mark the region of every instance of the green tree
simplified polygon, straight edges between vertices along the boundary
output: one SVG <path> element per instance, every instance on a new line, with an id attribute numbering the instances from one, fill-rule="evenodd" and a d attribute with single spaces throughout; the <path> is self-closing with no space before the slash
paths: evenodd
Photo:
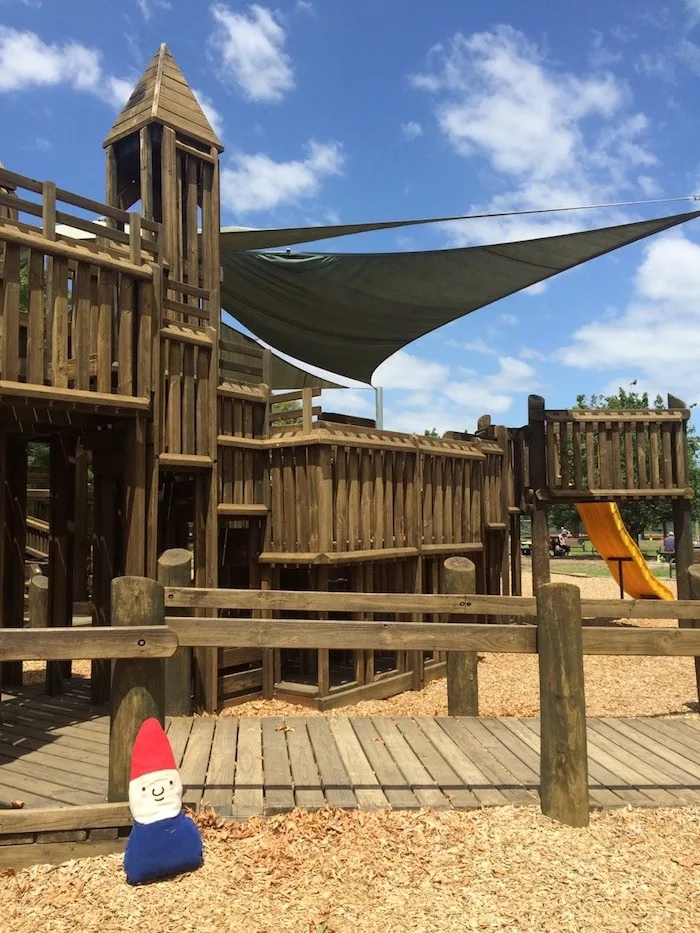
<path id="1" fill-rule="evenodd" d="M 664 409 L 663 398 L 657 394 L 651 403 L 647 392 L 640 393 L 635 390 L 636 379 L 627 390 L 621 387 L 615 395 L 592 395 L 588 398 L 582 394 L 577 396 L 574 410 L 623 410 Z M 672 506 L 669 500 L 640 500 L 620 503 L 620 510 L 626 526 L 634 538 L 646 530 L 669 524 L 672 519 Z M 694 489 L 693 510 L 693 519 L 700 519 L 700 439 L 693 425 L 689 425 L 687 434 L 688 442 L 689 484 Z M 581 524 L 574 504 L 561 504 L 550 507 L 550 518 L 553 525 L 567 527 L 575 533 L 580 532 Z"/>
<path id="2" fill-rule="evenodd" d="M 433 428 L 424 430 L 424 436 L 433 437 L 439 437 L 439 435 L 436 428 L 434 426 Z"/>

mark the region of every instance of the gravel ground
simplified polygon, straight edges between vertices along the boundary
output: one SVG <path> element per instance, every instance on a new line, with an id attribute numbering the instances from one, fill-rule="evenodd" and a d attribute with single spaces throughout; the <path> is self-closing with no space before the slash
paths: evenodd
<path id="1" fill-rule="evenodd" d="M 697 693 L 693 660 L 688 658 L 608 657 L 589 656 L 584 659 L 587 711 L 592 716 L 676 715 L 697 716 Z M 537 716 L 539 712 L 538 658 L 534 655 L 510 655 L 486 654 L 479 665 L 480 714 L 487 716 Z M 444 678 L 429 683 L 421 693 L 407 692 L 385 700 L 364 701 L 353 706 L 322 713 L 277 700 L 255 700 L 227 709 L 222 715 L 244 716 L 287 715 L 363 715 L 430 716 L 447 714 L 446 688 Z M 576 584 L 585 598 L 616 598 L 620 592 L 612 577 L 600 578 L 555 574 L 553 580 Z M 676 627 L 676 621 L 635 620 L 635 625 L 655 627 Z M 523 594 L 531 595 L 531 574 L 523 571 Z M 675 594 L 675 580 L 670 584 Z"/>
<path id="2" fill-rule="evenodd" d="M 137 930 L 141 933 L 273 933 L 420 933 L 469 930 L 529 933 L 633 933 L 686 933 L 700 928 L 700 809 L 641 811 L 627 810 L 593 814 L 589 830 L 571 830 L 548 821 L 534 808 L 468 812 L 298 812 L 261 821 L 204 828 L 205 860 L 201 870 L 176 880 L 139 888 L 126 886 L 120 856 L 87 859 L 54 868 L 39 866 L 0 877 L 0 929 L 9 933 L 116 933 Z"/>

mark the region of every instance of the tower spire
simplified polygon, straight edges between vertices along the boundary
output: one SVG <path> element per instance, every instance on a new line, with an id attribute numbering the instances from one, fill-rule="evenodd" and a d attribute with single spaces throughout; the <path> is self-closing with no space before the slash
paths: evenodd
<path id="1" fill-rule="evenodd" d="M 219 151 L 223 151 L 223 147 L 185 78 L 164 42 L 152 59 L 113 126 L 103 144 L 105 148 L 136 132 L 149 123 L 159 123 L 208 145 L 216 147 Z"/>

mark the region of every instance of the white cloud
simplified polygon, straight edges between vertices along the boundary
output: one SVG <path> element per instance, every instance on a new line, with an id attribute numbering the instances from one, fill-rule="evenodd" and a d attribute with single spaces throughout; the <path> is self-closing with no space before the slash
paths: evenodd
<path id="1" fill-rule="evenodd" d="M 137 0 L 139 8 L 145 20 L 148 21 L 152 18 L 156 10 L 172 10 L 172 5 L 170 0 Z"/>
<path id="2" fill-rule="evenodd" d="M 517 316 L 507 313 L 503 313 L 498 317 L 501 322 L 510 326 L 515 326 L 518 322 Z"/>
<path id="3" fill-rule="evenodd" d="M 112 76 L 103 71 L 100 51 L 72 41 L 47 44 L 36 33 L 0 26 L 0 93 L 24 90 L 33 87 L 45 87 L 67 85 L 75 90 L 92 93 L 115 107 L 123 106 L 133 88 L 133 82 Z"/>
<path id="4" fill-rule="evenodd" d="M 651 241 L 644 250 L 644 257 L 636 273 L 633 298 L 622 311 L 602 316 L 576 331 L 570 344 L 557 351 L 556 356 L 563 364 L 589 370 L 614 370 L 633 373 L 644 383 L 676 391 L 683 397 L 700 393 L 700 371 L 696 362 L 700 356 L 700 246 L 680 233 L 672 233 Z"/>
<path id="5" fill-rule="evenodd" d="M 399 350 L 377 368 L 373 376 L 372 381 L 374 385 L 390 389 L 433 389 L 443 384 L 448 377 L 449 369 L 443 364 L 417 357 L 404 350 Z"/>
<path id="6" fill-rule="evenodd" d="M 413 85 L 433 94 L 439 127 L 455 151 L 468 159 L 484 159 L 504 190 L 485 204 L 472 205 L 468 212 L 495 211 L 517 211 L 568 207 L 621 199 L 624 191 L 634 188 L 639 168 L 653 166 L 657 160 L 647 149 L 644 141 L 648 129 L 646 116 L 630 109 L 629 93 L 625 84 L 606 71 L 578 74 L 556 69 L 524 35 L 511 27 L 501 26 L 491 31 L 467 36 L 459 33 L 430 52 L 428 70 L 411 78 Z M 444 227 L 455 244 L 512 240 L 562 233 L 619 219 L 610 213 L 584 212 L 553 215 L 503 218 L 457 223 Z"/>
<path id="7" fill-rule="evenodd" d="M 296 0 L 295 8 L 300 11 L 312 14 L 314 13 L 314 8 L 312 2 L 309 0 Z"/>
<path id="8" fill-rule="evenodd" d="M 223 205 L 239 214 L 272 209 L 284 203 L 292 203 L 317 193 L 324 178 L 339 174 L 343 171 L 344 159 L 341 146 L 338 142 L 320 143 L 312 141 L 307 145 L 307 156 L 303 159 L 277 163 L 264 153 L 249 154 L 236 152 L 232 158 L 234 167 L 224 168 L 221 173 L 221 196 Z"/>
<path id="9" fill-rule="evenodd" d="M 375 394 L 373 390 L 348 389 L 328 390 L 323 390 L 321 403 L 324 411 L 333 411 L 365 417 L 374 417 L 376 411 Z"/>
<path id="10" fill-rule="evenodd" d="M 421 124 L 415 121 L 409 121 L 406 123 L 401 123 L 401 130 L 404 137 L 409 140 L 413 140 L 423 134 L 423 130 Z"/>
<path id="11" fill-rule="evenodd" d="M 197 89 L 193 89 L 193 93 L 196 98 L 216 135 L 221 139 L 223 136 L 223 117 L 214 105 L 210 97 Z"/>
<path id="12" fill-rule="evenodd" d="M 489 346 L 482 338 L 476 338 L 472 340 L 460 342 L 453 340 L 448 340 L 447 344 L 452 347 L 461 350 L 497 356 L 499 351 Z"/>
<path id="13" fill-rule="evenodd" d="M 700 0 L 684 0 L 684 5 L 688 14 L 692 20 L 700 20 Z"/>
<path id="14" fill-rule="evenodd" d="M 224 4 L 217 3 L 210 8 L 217 27 L 211 38 L 212 45 L 221 57 L 222 74 L 239 85 L 249 100 L 257 102 L 280 102 L 285 93 L 294 87 L 294 75 L 290 57 L 284 52 L 285 32 L 270 9 L 256 4 L 250 5 L 248 14 L 234 12 Z"/>

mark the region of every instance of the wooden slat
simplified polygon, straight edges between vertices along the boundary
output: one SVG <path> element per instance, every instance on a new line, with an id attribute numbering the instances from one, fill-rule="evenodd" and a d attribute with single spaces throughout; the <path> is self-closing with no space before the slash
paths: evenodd
<path id="1" fill-rule="evenodd" d="M 27 346 L 27 382 L 44 384 L 44 346 L 45 336 L 44 319 L 45 315 L 44 302 L 44 257 L 42 253 L 36 250 L 31 250 L 29 260 L 28 283 L 28 323 Z"/>
<path id="2" fill-rule="evenodd" d="M 238 721 L 231 717 L 221 717 L 214 720 L 215 728 L 202 802 L 202 806 L 212 806 L 220 816 L 226 817 L 231 815 L 232 807 Z"/>
<path id="3" fill-rule="evenodd" d="M 261 719 L 241 719 L 239 723 L 235 778 L 233 798 L 232 816 L 237 819 L 244 820 L 252 816 L 261 816 L 263 812 L 263 776 Z"/>
<path id="4" fill-rule="evenodd" d="M 350 720 L 344 717 L 331 717 L 328 722 L 329 728 L 335 740 L 340 755 L 353 786 L 355 796 L 361 809 L 366 810 L 385 809 L 389 807 L 389 802 L 355 732 L 353 730 Z"/>
<path id="5" fill-rule="evenodd" d="M 337 748 L 332 734 L 329 729 L 327 720 L 322 717 L 309 717 L 306 722 L 307 730 L 321 777 L 324 796 L 329 807 L 356 808 L 357 803 L 348 774 Z"/>
<path id="6" fill-rule="evenodd" d="M 414 721 L 402 718 L 396 721 L 398 729 L 452 806 L 459 808 L 476 808 L 480 806 L 480 800 L 466 785 L 452 758 L 445 758 L 428 736 L 422 719 Z M 450 742 L 450 752 L 461 760 L 457 766 L 462 768 L 467 759 L 454 744 Z M 467 769 L 468 774 L 474 777 L 474 770 Z M 500 795 L 500 802 L 505 802 L 504 798 Z M 446 742 L 450 741 L 443 732 Z M 479 781 L 483 780 L 479 775 Z"/>
<path id="7" fill-rule="evenodd" d="M 390 805 L 395 808 L 408 809 L 418 809 L 421 805 L 378 734 L 371 719 L 367 717 L 352 717 L 350 722 L 364 753 L 372 768 Z"/>
<path id="8" fill-rule="evenodd" d="M 265 717 L 262 722 L 262 735 L 263 749 L 265 814 L 271 814 L 292 811 L 295 805 L 293 785 L 286 740 L 284 720 L 280 717 Z"/>
<path id="9" fill-rule="evenodd" d="M 321 781 L 306 727 L 306 720 L 302 717 L 290 717 L 285 720 L 287 745 L 294 787 L 295 801 L 298 806 L 310 809 L 319 809 L 324 806 L 325 800 Z"/>
<path id="10" fill-rule="evenodd" d="M 177 767 L 181 767 L 182 762 L 194 721 L 194 719 L 189 717 L 176 717 L 171 720 L 168 726 L 167 733 L 176 763 Z"/>
<path id="11" fill-rule="evenodd" d="M 3 289 L 1 293 L 3 297 L 2 322 L 2 379 L 16 381 L 19 374 L 19 333 L 20 311 L 20 247 L 6 242 L 3 272 Z"/>
<path id="12" fill-rule="evenodd" d="M 88 659 L 99 658 L 163 658 L 172 656 L 178 646 L 178 639 L 175 633 L 162 626 L 155 625 L 139 627 L 118 627 L 97 629 L 89 627 L 38 629 L 0 629 L 0 654 L 4 660 L 60 660 L 70 658 Z"/>
<path id="13" fill-rule="evenodd" d="M 436 782 L 397 726 L 397 721 L 384 717 L 374 717 L 372 722 L 393 760 L 398 766 L 421 805 L 435 809 L 446 809 L 450 807 L 450 798 L 441 791 Z M 401 719 L 401 724 L 407 723 L 407 719 Z"/>

